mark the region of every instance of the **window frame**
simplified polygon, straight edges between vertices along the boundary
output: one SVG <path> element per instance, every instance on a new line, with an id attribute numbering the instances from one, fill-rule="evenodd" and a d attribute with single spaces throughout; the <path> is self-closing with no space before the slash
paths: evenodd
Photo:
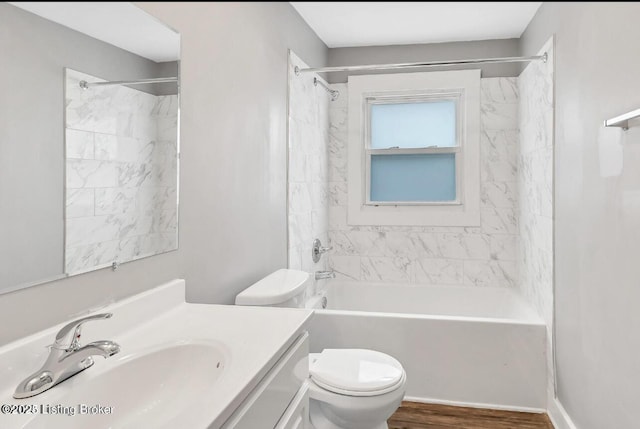
<path id="1" fill-rule="evenodd" d="M 363 130 L 364 135 L 365 171 L 365 185 L 364 204 L 370 206 L 425 206 L 458 205 L 462 204 L 462 195 L 464 191 L 461 181 L 463 175 L 464 139 L 462 121 L 461 100 L 464 95 L 464 90 L 451 90 L 417 91 L 411 94 L 397 93 L 368 94 L 363 101 L 366 103 Z M 455 154 L 455 167 L 456 199 L 449 201 L 371 201 L 371 155 L 403 155 L 426 154 Z M 406 104 L 432 102 L 438 101 L 455 101 L 455 146 L 445 147 L 403 148 L 377 149 L 371 149 L 371 106 L 375 104 Z"/>
<path id="2" fill-rule="evenodd" d="M 480 226 L 480 158 L 479 154 L 480 126 L 480 70 L 360 75 L 348 76 L 348 142 L 347 177 L 348 193 L 347 222 L 351 225 Z M 456 201 L 394 202 L 370 201 L 370 178 L 371 156 L 379 152 L 390 155 L 397 151 L 402 154 L 417 153 L 451 153 L 456 150 Z M 371 101 L 406 103 L 411 100 L 417 102 L 436 101 L 439 97 L 446 99 L 456 98 L 456 146 L 451 148 L 387 149 L 370 149 L 370 127 Z"/>

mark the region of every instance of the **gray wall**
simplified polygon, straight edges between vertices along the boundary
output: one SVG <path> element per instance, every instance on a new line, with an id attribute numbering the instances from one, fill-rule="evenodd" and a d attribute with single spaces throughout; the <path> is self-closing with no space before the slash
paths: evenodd
<path id="1" fill-rule="evenodd" d="M 182 105 L 180 223 L 180 249 L 182 265 L 187 281 L 187 298 L 191 301 L 211 303 L 232 303 L 237 293 L 267 274 L 287 265 L 286 180 L 287 69 L 288 47 L 310 64 L 325 65 L 327 49 L 288 3 L 139 3 L 144 8 L 180 32 L 182 39 Z"/>
<path id="2" fill-rule="evenodd" d="M 133 88 L 159 96 L 164 95 L 173 95 L 178 93 L 178 84 L 171 82 L 173 83 L 165 83 L 145 85 L 134 85 Z M 156 63 L 155 72 L 154 77 L 174 77 L 179 76 L 179 65 L 178 61 L 166 62 Z"/>
<path id="3" fill-rule="evenodd" d="M 5 82 L 0 104 L 0 253 L 0 292 L 8 287 L 61 276 L 63 272 L 63 248 L 64 222 L 63 218 L 64 146 L 63 140 L 64 66 L 108 79 L 137 78 L 154 77 L 158 74 L 158 64 L 67 28 L 5 3 L 0 3 L 0 50 L 3 60 L 0 69 L 0 81 Z M 170 63 L 163 68 L 172 68 Z"/>
<path id="4" fill-rule="evenodd" d="M 640 265 L 637 260 L 640 253 L 640 129 L 632 128 L 627 132 L 623 152 L 624 168 L 619 175 L 603 177 L 601 167 L 604 155 L 615 156 L 616 144 L 598 138 L 599 133 L 614 135 L 615 131 L 600 129 L 603 120 L 640 107 L 640 57 L 636 43 L 640 38 L 640 3 L 559 3 L 545 2 L 522 37 L 522 54 L 534 54 L 552 34 L 556 35 L 556 69 L 555 212 L 556 222 L 555 261 L 556 277 L 555 282 L 558 392 L 559 399 L 579 429 L 627 428 L 637 427 L 640 420 L 640 358 L 640 310 Z"/>
<path id="5" fill-rule="evenodd" d="M 287 48 L 291 48 L 310 64 L 317 66 L 325 65 L 327 49 L 288 3 L 169 3 L 153 2 L 139 5 L 180 32 L 182 37 L 182 95 L 180 247 L 177 251 L 124 264 L 115 273 L 107 269 L 45 284 L 0 296 L 0 345 L 114 300 L 139 292 L 174 278 L 187 278 L 189 300 L 203 302 L 231 302 L 236 293 L 253 281 L 286 264 L 286 156 Z M 120 65 L 108 60 L 102 68 L 99 52 L 87 59 L 96 69 L 84 69 L 89 73 L 107 76 Z M 42 165 L 30 167 L 34 172 L 63 160 L 62 154 L 48 148 Z M 0 44 L 12 34 L 20 34 L 19 41 L 29 40 L 29 34 L 4 24 L 0 25 Z M 48 191 L 55 194 L 50 201 L 62 203 L 62 175 Z M 40 102 L 31 106 L 53 114 L 60 106 L 44 106 Z M 12 75 L 11 84 L 18 86 L 27 78 Z M 72 62 L 64 65 L 82 69 L 80 64 Z M 0 111 L 0 122 L 6 117 Z M 8 52 L 3 44 L 0 51 Z"/>
<path id="6" fill-rule="evenodd" d="M 333 48 L 329 50 L 328 65 L 337 66 L 376 64 L 446 60 L 519 56 L 519 39 L 504 39 L 497 40 L 441 43 L 431 44 L 401 45 L 344 48 Z M 481 66 L 482 72 L 482 77 L 511 77 L 518 76 L 521 69 L 517 63 L 505 63 L 503 64 L 492 64 Z M 347 82 L 347 73 L 330 73 L 327 77 L 330 83 L 340 83 Z M 435 70 L 447 70 L 460 69 L 453 67 L 439 67 L 428 69 L 415 69 L 416 71 Z M 387 70 L 375 73 L 393 73 Z M 363 72 L 369 74 L 373 72 Z"/>

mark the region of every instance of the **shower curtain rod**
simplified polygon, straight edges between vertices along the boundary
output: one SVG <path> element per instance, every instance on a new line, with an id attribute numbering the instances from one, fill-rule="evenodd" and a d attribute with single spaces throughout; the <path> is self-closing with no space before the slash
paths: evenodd
<path id="1" fill-rule="evenodd" d="M 98 86 L 121 85 L 128 85 L 145 84 L 162 83 L 177 82 L 179 78 L 175 77 L 167 77 L 165 78 L 160 78 L 144 79 L 125 81 L 116 81 L 94 82 L 88 82 L 82 79 L 79 83 L 79 86 L 83 89 L 87 89 L 92 86 Z"/>
<path id="2" fill-rule="evenodd" d="M 491 58 L 460 60 L 434 61 L 428 62 L 399 63 L 395 64 L 382 64 L 370 65 L 348 66 L 325 67 L 315 68 L 300 68 L 296 66 L 294 70 L 296 75 L 303 73 L 349 72 L 354 71 L 386 70 L 412 68 L 433 67 L 472 64 L 483 64 L 500 63 L 540 61 L 547 62 L 548 56 L 546 52 L 542 55 L 525 57 L 511 57 Z"/>

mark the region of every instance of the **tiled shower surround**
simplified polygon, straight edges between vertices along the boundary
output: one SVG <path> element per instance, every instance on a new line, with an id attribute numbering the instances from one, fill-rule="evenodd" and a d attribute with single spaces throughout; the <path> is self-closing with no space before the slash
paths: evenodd
<path id="1" fill-rule="evenodd" d="M 522 293 L 550 325 L 552 318 L 553 248 L 553 61 L 553 47 L 551 41 L 541 50 L 549 55 L 547 63 L 535 62 L 528 65 L 519 78 L 519 88 L 521 95 L 521 106 L 519 118 L 520 130 L 520 148 L 518 162 L 519 169 L 520 221 L 520 240 L 518 265 L 520 276 L 519 286 Z"/>
<path id="2" fill-rule="evenodd" d="M 554 270 L 553 229 L 553 158 L 554 144 L 553 133 L 554 127 L 553 40 L 549 40 L 539 53 L 547 52 L 548 62 L 534 62 L 528 65 L 519 77 L 520 107 L 519 117 L 520 137 L 520 147 L 518 159 L 518 192 L 520 196 L 519 213 L 519 237 L 518 265 L 519 279 L 518 286 L 521 293 L 543 318 L 547 327 L 547 350 L 552 351 L 553 309 L 553 274 Z M 549 373 L 548 387 L 553 388 L 553 353 L 547 353 Z"/>
<path id="3" fill-rule="evenodd" d="M 518 200 L 518 87 L 517 78 L 490 78 L 481 80 L 481 137 L 480 141 L 481 185 L 481 225 L 477 227 L 427 227 L 347 226 L 347 84 L 332 85 L 341 92 L 340 99 L 329 105 L 330 128 L 329 141 L 329 237 L 334 248 L 330 256 L 330 265 L 341 277 L 354 280 L 446 285 L 515 286 L 517 282 Z"/>
<path id="4" fill-rule="evenodd" d="M 80 80 L 96 81 L 100 79 L 67 69 L 66 94 L 66 217 L 65 272 L 71 274 L 159 253 L 177 248 L 177 123 L 178 95 L 156 96 L 123 86 L 92 87 L 84 91 L 78 84 Z"/>
<path id="5" fill-rule="evenodd" d="M 544 320 L 547 329 L 546 350 L 549 397 L 553 397 L 554 382 L 553 337 L 553 203 L 554 125 L 553 42 L 551 39 L 539 53 L 548 52 L 548 62 L 530 62 L 518 78 L 481 78 L 481 114 L 480 161 L 481 223 L 479 227 L 353 226 L 347 225 L 347 104 L 347 84 L 333 84 L 332 88 L 341 92 L 338 100 L 328 103 L 329 131 L 326 143 L 324 115 L 327 107 L 326 99 L 313 90 L 313 76 L 293 77 L 290 104 L 289 212 L 290 267 L 312 272 L 319 269 L 309 262 L 310 241 L 313 236 L 324 235 L 323 213 L 328 200 L 328 236 L 333 249 L 329 254 L 329 267 L 342 279 L 366 282 L 384 282 L 426 285 L 457 285 L 515 287 Z M 328 174 L 324 172 L 325 153 L 321 152 L 326 146 L 328 150 Z M 322 181 L 327 176 L 328 191 Z"/>
<path id="6" fill-rule="evenodd" d="M 289 159 L 288 182 L 288 240 L 289 268 L 301 270 L 312 273 L 316 271 L 327 269 L 327 254 L 323 255 L 318 264 L 312 261 L 311 253 L 313 240 L 318 237 L 326 247 L 329 241 L 328 220 L 328 187 L 329 95 L 319 86 L 313 85 L 313 76 L 309 75 L 295 76 L 294 67 L 304 68 L 308 66 L 291 52 L 289 68 L 289 122 L 288 155 Z"/>

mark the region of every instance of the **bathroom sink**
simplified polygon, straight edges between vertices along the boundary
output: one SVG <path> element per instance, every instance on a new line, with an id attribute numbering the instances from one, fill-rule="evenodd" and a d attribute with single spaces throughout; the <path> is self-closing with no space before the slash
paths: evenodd
<path id="1" fill-rule="evenodd" d="M 0 414 L 0 428 L 40 429 L 133 428 L 173 429 L 178 428 L 201 429 L 222 427 L 244 403 L 302 331 L 312 314 L 311 310 L 185 303 L 185 281 L 175 280 L 158 287 L 101 308 L 99 313 L 83 315 L 83 319 L 110 313 L 114 316 L 104 323 L 89 323 L 83 328 L 81 346 L 102 341 L 111 341 L 120 345 L 120 352 L 105 359 L 94 355 L 95 364 L 64 381 L 37 395 L 21 399 L 13 398 L 14 393 L 23 381 L 45 364 L 52 350 L 48 348 L 70 322 L 65 322 L 0 347 L 0 404 L 14 408 L 14 412 Z M 109 414 L 79 414 L 83 405 Z"/>
<path id="2" fill-rule="evenodd" d="M 24 427 L 29 429 L 58 427 L 68 429 L 93 427 L 116 428 L 136 428 L 149 427 L 158 428 L 181 427 L 185 420 L 192 421 L 205 411 L 207 393 L 211 391 L 222 374 L 228 359 L 228 354 L 222 345 L 209 341 L 191 342 L 175 343 L 118 358 L 114 356 L 104 362 L 104 370 L 96 374 L 99 364 L 52 389 L 54 391 L 69 383 L 67 391 L 50 403 L 42 396 L 38 403 L 55 407 L 58 403 L 63 407 L 70 407 L 75 414 L 71 417 L 68 410 L 61 408 L 58 415 L 53 415 L 53 410 L 47 415 L 40 413 Z M 91 412 L 91 406 L 96 414 L 83 414 L 82 405 L 87 405 L 85 412 Z"/>

